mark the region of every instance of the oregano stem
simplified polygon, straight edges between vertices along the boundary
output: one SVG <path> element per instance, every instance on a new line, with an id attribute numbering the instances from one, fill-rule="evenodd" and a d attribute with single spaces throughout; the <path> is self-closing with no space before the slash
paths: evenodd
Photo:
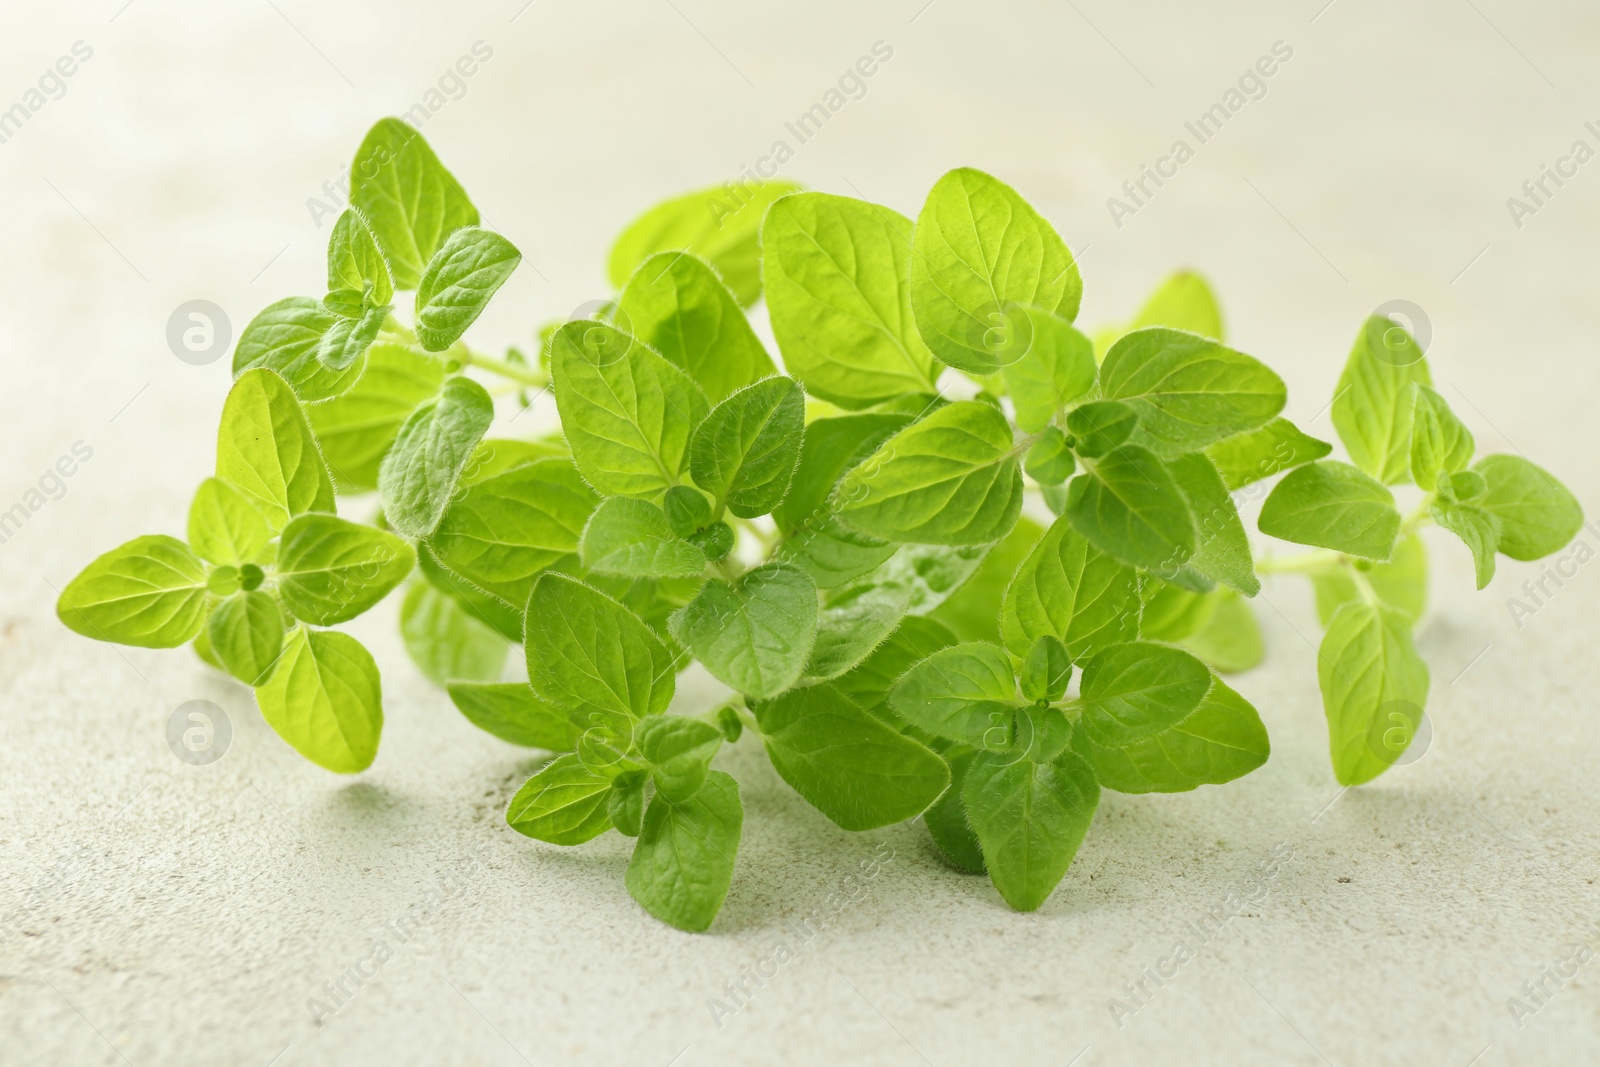
<path id="1" fill-rule="evenodd" d="M 1431 520 L 1431 510 L 1437 494 L 1429 493 L 1412 512 L 1405 516 L 1399 532 L 1399 537 L 1403 538 Z"/>
<path id="2" fill-rule="evenodd" d="M 503 376 L 526 386 L 542 388 L 549 384 L 548 377 L 544 372 L 532 368 L 511 363 L 505 360 L 475 352 L 462 346 L 457 346 L 449 350 L 452 357 L 460 360 L 463 364 L 473 366 Z"/>
<path id="3" fill-rule="evenodd" d="M 1318 550 L 1288 556 L 1259 558 L 1254 561 L 1257 574 L 1290 573 L 1314 573 L 1338 565 L 1343 557 L 1341 553 L 1331 550 Z"/>

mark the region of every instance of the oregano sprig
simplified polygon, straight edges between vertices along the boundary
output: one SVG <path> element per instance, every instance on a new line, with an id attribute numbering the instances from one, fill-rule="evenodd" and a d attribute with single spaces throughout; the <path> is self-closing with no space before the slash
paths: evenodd
<path id="1" fill-rule="evenodd" d="M 485 354 L 467 341 L 475 322 L 521 260 L 411 126 L 385 118 L 358 148 L 349 206 L 330 233 L 324 293 L 274 302 L 241 332 L 219 428 L 216 472 L 197 489 L 184 539 L 141 536 L 97 559 L 62 591 L 59 617 L 84 636 L 153 648 L 192 643 L 203 660 L 253 687 L 265 721 L 308 760 L 346 774 L 371 765 L 384 721 L 377 664 L 339 626 L 405 586 L 398 617 L 407 653 L 471 723 L 505 742 L 554 754 L 512 797 L 505 819 L 521 835 L 576 846 L 614 829 L 634 842 L 624 886 L 648 913 L 683 930 L 706 930 L 737 883 L 744 814 L 738 782 L 714 765 L 723 747 L 754 739 L 782 781 L 839 828 L 864 832 L 919 817 L 949 864 L 986 875 L 1012 908 L 1035 910 L 1057 889 L 1092 826 L 1101 792 L 1181 792 L 1234 780 L 1266 762 L 1270 741 L 1255 707 L 1219 675 L 1255 667 L 1265 650 L 1250 604 L 1265 573 L 1306 573 L 1325 627 L 1318 669 L 1336 778 L 1357 785 L 1389 769 L 1412 740 L 1426 699 L 1429 673 L 1412 640 L 1427 599 L 1421 526 L 1436 522 L 1464 541 L 1483 587 L 1500 556 L 1527 561 L 1560 549 L 1583 521 L 1577 502 L 1551 475 L 1517 454 L 1477 457 L 1473 434 L 1432 384 L 1421 346 L 1388 318 L 1364 323 L 1335 393 L 1331 417 L 1350 461 L 1285 417 L 1286 386 L 1262 361 L 1227 344 L 1218 302 L 1198 274 L 1174 274 L 1126 324 L 1085 334 L 1076 325 L 1084 283 L 1067 242 L 1015 189 L 974 168 L 945 174 L 915 214 L 776 181 L 689 193 L 656 206 L 625 228 L 604 262 L 615 293 L 592 312 L 538 330 L 537 356 Z M 494 436 L 496 382 L 523 400 L 548 387 L 562 432 L 536 440 Z M 1312 550 L 1256 559 L 1234 493 L 1270 480 L 1258 531 Z M 673 704 L 677 676 L 694 662 L 727 688 L 726 700 L 686 713 Z M 376 493 L 375 520 L 339 516 L 336 496 Z M 763 299 L 778 351 L 768 351 L 746 310 Z"/>

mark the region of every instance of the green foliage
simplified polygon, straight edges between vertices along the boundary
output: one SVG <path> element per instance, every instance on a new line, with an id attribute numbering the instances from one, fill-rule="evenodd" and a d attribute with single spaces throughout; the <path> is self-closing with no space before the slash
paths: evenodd
<path id="1" fill-rule="evenodd" d="M 1069 521 L 1092 545 L 1130 565 L 1168 572 L 1194 556 L 1197 538 L 1194 518 L 1184 495 L 1168 467 L 1149 450 L 1138 445 L 1123 445 L 1092 461 L 1086 461 L 1085 471 L 1070 482 L 1064 508 Z"/>
<path id="2" fill-rule="evenodd" d="M 341 367 L 330 366 L 321 357 L 325 337 L 336 327 L 350 322 L 327 308 L 322 301 L 307 297 L 290 297 L 270 305 L 247 324 L 236 345 L 232 368 L 236 378 L 253 369 L 270 371 L 284 379 L 297 397 L 305 403 L 324 401 L 342 394 L 356 382 L 364 370 L 359 362 L 351 362 Z M 340 330 L 349 331 L 349 325 L 342 325 Z"/>
<path id="3" fill-rule="evenodd" d="M 1563 548 L 1584 522 L 1578 502 L 1552 475 L 1518 455 L 1475 456 L 1474 436 L 1431 384 L 1421 346 L 1391 319 L 1364 324 L 1330 403 L 1349 464 L 1284 416 L 1285 384 L 1261 362 L 1227 345 L 1215 293 L 1192 271 L 1171 275 L 1124 327 L 1080 333 L 1078 265 L 1058 233 L 1017 191 L 974 169 L 945 174 L 912 220 L 887 207 L 771 181 L 692 192 L 650 209 L 621 234 L 606 264 L 616 294 L 592 317 L 542 328 L 539 358 L 479 352 L 471 334 L 521 257 L 480 215 L 419 134 L 395 118 L 369 132 L 352 167 L 351 204 L 331 229 L 324 294 L 276 301 L 242 330 L 218 427 L 217 464 L 190 504 L 186 538 L 141 536 L 96 559 L 64 588 L 56 609 L 65 626 L 90 638 L 146 647 L 192 645 L 202 661 L 253 687 L 264 719 L 290 746 L 325 769 L 355 774 L 374 761 L 384 720 L 378 666 L 355 639 L 333 630 L 407 583 L 398 618 L 406 653 L 472 725 L 505 742 L 554 754 L 510 801 L 507 824 L 547 845 L 576 845 L 614 829 L 632 842 L 625 885 L 649 914 L 686 931 L 710 927 L 734 883 L 744 808 L 721 751 L 754 735 L 779 778 L 837 827 L 858 832 L 922 817 L 940 855 L 959 870 L 985 873 L 1012 908 L 1040 908 L 1063 879 L 1092 822 L 1101 791 L 1179 792 L 1231 781 L 1263 765 L 1271 748 L 1256 708 L 1216 673 L 1250 671 L 1266 652 L 1249 600 L 1269 573 L 1307 574 L 1324 626 L 1318 672 L 1336 778 L 1365 783 L 1399 762 L 1420 725 L 1429 677 L 1412 635 L 1427 607 L 1428 569 L 1420 528 L 1431 520 L 1466 544 L 1482 588 L 1501 557 L 1532 561 Z M 561 433 L 544 439 L 488 438 L 501 392 L 528 408 L 549 387 Z M 673 710 L 677 674 L 695 662 L 734 692 L 716 707 Z M 1258 529 L 1314 551 L 1255 559 L 1239 510 L 1271 481 Z M 764 294 L 781 367 L 744 311 Z M 512 645 L 520 643 L 528 681 L 501 681 Z M 379 493 L 366 504 L 340 508 L 334 490 Z"/>
<path id="4" fill-rule="evenodd" d="M 540 700 L 527 683 L 479 683 L 452 681 L 446 686 L 452 702 L 472 724 L 509 743 L 559 752 L 570 751 L 576 747 L 582 734 L 566 712 Z"/>
<path id="5" fill-rule="evenodd" d="M 1332 405 L 1332 420 L 1355 466 L 1386 485 L 1403 481 L 1409 476 L 1411 426 L 1414 403 L 1413 386 L 1430 386 L 1431 376 L 1421 348 L 1405 329 L 1386 318 L 1374 316 L 1362 326 L 1338 383 Z"/>
<path id="6" fill-rule="evenodd" d="M 1286 418 L 1277 417 L 1257 429 L 1227 437 L 1206 447 L 1203 451 L 1218 469 L 1229 492 L 1324 457 L 1331 453 L 1332 445 L 1306 435 Z"/>
<path id="7" fill-rule="evenodd" d="M 594 510 L 582 532 L 579 553 L 583 567 L 600 574 L 634 578 L 691 578 L 699 575 L 706 569 L 707 557 L 700 547 L 675 533 L 663 509 L 647 501 L 624 497 L 609 497 Z"/>
<path id="8" fill-rule="evenodd" d="M 478 213 L 453 175 L 445 169 L 421 135 L 399 118 L 385 118 L 373 127 L 358 149 L 351 167 L 351 204 L 364 215 L 390 269 L 396 290 L 416 289 L 430 260 L 455 230 L 478 225 Z"/>
<path id="9" fill-rule="evenodd" d="M 753 569 L 733 580 L 718 578 L 707 580 L 696 598 L 672 617 L 671 630 L 674 638 L 700 660 L 715 677 L 749 697 L 760 700 L 781 694 L 798 680 L 816 639 L 818 606 L 815 584 L 801 569 L 774 562 Z"/>
<path id="10" fill-rule="evenodd" d="M 1094 548 L 1065 518 L 1056 521 L 1021 564 L 1006 590 L 1001 613 L 1000 630 L 1005 645 L 1018 660 L 1027 655 L 1040 637 L 1050 636 L 1062 641 L 1073 661 L 1081 661 L 1108 646 L 1135 639 L 1139 634 L 1140 603 L 1136 571 Z"/>
<path id="11" fill-rule="evenodd" d="M 508 653 L 508 642 L 491 626 L 478 618 L 458 600 L 423 581 L 414 584 L 408 589 L 401 605 L 400 630 L 408 653 L 418 668 L 437 685 L 444 686 L 455 680 L 486 682 L 499 678 Z"/>
<path id="12" fill-rule="evenodd" d="M 1023 487 L 1018 449 L 1013 444 L 1012 431 L 1000 409 L 976 400 L 942 406 L 897 433 L 845 478 L 838 491 L 844 502 L 839 515 L 849 527 L 883 540 L 948 545 L 972 545 L 996 541 L 1010 531 L 1022 509 Z"/>
<path id="13" fill-rule="evenodd" d="M 944 761 L 926 746 L 879 721 L 833 685 L 826 683 L 790 691 L 777 699 L 755 704 L 754 712 L 764 745 L 774 768 L 785 781 L 828 818 L 845 830 L 866 830 L 897 823 L 921 813 L 945 790 L 950 778 Z"/>
<path id="14" fill-rule="evenodd" d="M 734 392 L 714 408 L 695 430 L 689 446 L 689 469 L 696 486 L 713 496 L 713 512 L 720 514 L 724 507 L 740 518 L 754 518 L 771 512 L 784 498 L 799 459 L 804 428 L 804 394 L 793 378 L 772 377 Z"/>
<path id="15" fill-rule="evenodd" d="M 1004 339 L 1006 357 L 1017 354 L 1002 370 L 1006 388 L 1013 401 L 1017 426 L 1026 433 L 1042 432 L 1066 405 L 1087 395 L 1095 384 L 1097 372 L 1092 343 L 1059 314 L 1019 304 L 1008 305 L 1005 321 L 1013 333 Z"/>
<path id="16" fill-rule="evenodd" d="M 762 222 L 763 273 L 772 326 L 788 370 L 814 394 L 846 408 L 862 408 L 909 393 L 936 393 L 937 368 L 913 321 L 911 298 L 912 223 L 896 212 L 868 202 L 820 193 L 800 193 L 777 200 Z"/>
<path id="17" fill-rule="evenodd" d="M 64 588 L 58 602 L 57 615 L 66 626 L 83 636 L 128 645 L 157 648 L 179 647 L 196 637 L 207 617 L 207 573 L 205 565 L 184 543 L 166 535 L 151 535 L 135 539 L 97 558 Z"/>
<path id="18" fill-rule="evenodd" d="M 271 595 L 258 591 L 241 590 L 223 599 L 211 612 L 206 631 L 208 644 L 220 667 L 246 685 L 256 686 L 264 683 L 276 665 L 284 641 L 284 622 L 281 611 Z"/>
<path id="19" fill-rule="evenodd" d="M 1429 670 L 1412 643 L 1409 619 L 1390 608 L 1362 601 L 1347 602 L 1335 612 L 1322 639 L 1318 657 L 1319 678 L 1329 727 L 1330 750 L 1336 776 L 1342 785 L 1360 785 L 1387 770 L 1409 745 L 1420 721 L 1429 686 Z"/>
<path id="20" fill-rule="evenodd" d="M 285 637 L 279 662 L 265 683 L 256 688 L 256 697 L 264 719 L 283 739 L 313 763 L 338 773 L 355 773 L 366 769 L 375 757 L 383 722 L 381 687 L 377 665 L 366 649 L 350 636 L 337 632 L 296 627 Z"/>
<path id="21" fill-rule="evenodd" d="M 1497 547 L 1500 553 L 1516 560 L 1536 560 L 1559 550 L 1571 540 L 1583 523 L 1582 510 L 1573 495 L 1548 472 L 1520 456 L 1500 454 L 1486 457 L 1473 468 L 1484 480 L 1486 489 L 1472 504 L 1497 519 L 1500 525 Z"/>
<path id="22" fill-rule="evenodd" d="M 731 393 L 777 372 L 775 367 L 735 299 L 709 264 L 693 255 L 663 251 L 640 262 L 618 300 L 614 317 L 618 326 L 686 372 L 715 404 Z"/>
<path id="23" fill-rule="evenodd" d="M 285 527 L 280 539 L 276 569 L 278 593 L 293 616 L 314 625 L 329 626 L 354 618 L 374 606 L 409 575 L 415 563 L 415 552 L 408 543 L 392 534 L 326 514 L 315 513 L 298 516 Z"/>
<path id="24" fill-rule="evenodd" d="M 645 811 L 637 843 L 625 875 L 629 893 L 654 917 L 686 931 L 701 931 L 709 927 L 721 907 L 731 884 L 744 817 L 736 780 L 721 771 L 713 771 L 701 789 L 686 801 L 674 801 L 658 791 Z"/>
<path id="25" fill-rule="evenodd" d="M 1287 392 L 1281 379 L 1261 362 L 1205 337 L 1165 327 L 1147 327 L 1130 332 L 1111 347 L 1099 371 L 1102 396 L 1126 402 L 1138 415 L 1141 442 L 1165 458 L 1196 450 L 1227 437 L 1262 426 L 1283 409 Z"/>
<path id="26" fill-rule="evenodd" d="M 705 394 L 684 371 L 618 328 L 590 320 L 570 322 L 558 330 L 551 344 L 551 371 L 558 408 L 578 469 L 595 489 L 604 494 L 656 498 L 678 483 L 687 463 L 690 437 L 709 411 Z"/>
<path id="27" fill-rule="evenodd" d="M 464 227 L 451 232 L 429 261 L 417 285 L 415 300 L 415 332 L 427 351 L 442 351 L 456 342 L 479 316 L 491 298 L 521 261 L 521 254 L 510 242 L 493 232 L 475 227 Z"/>
<path id="28" fill-rule="evenodd" d="M 712 265 L 743 307 L 751 305 L 761 294 L 760 228 L 765 211 L 778 199 L 801 188 L 785 180 L 741 184 L 737 189 L 716 187 L 679 196 L 655 206 L 635 220 L 617 239 L 608 256 L 607 273 L 612 285 L 622 288 L 644 260 L 661 252 L 689 252 Z"/>
<path id="29" fill-rule="evenodd" d="M 1354 466 L 1333 460 L 1321 460 L 1299 468 L 1280 481 L 1262 507 L 1259 523 L 1262 532 L 1288 541 L 1327 548 L 1368 559 L 1383 561 L 1390 559 L 1402 520 L 1389 489 Z"/>
<path id="30" fill-rule="evenodd" d="M 430 536 L 438 526 L 477 443 L 487 431 L 493 417 L 493 403 L 484 387 L 463 375 L 446 379 L 439 395 L 417 406 L 403 424 L 380 464 L 378 482 L 385 517 L 390 525 L 407 536 L 419 538 Z"/>
<path id="31" fill-rule="evenodd" d="M 275 536 L 292 517 L 310 511 L 332 511 L 334 506 L 334 488 L 302 407 L 283 379 L 268 369 L 248 369 L 239 376 L 224 403 L 218 434 L 216 476 L 243 495 L 259 513 Z"/>
<path id="32" fill-rule="evenodd" d="M 1009 326 L 1006 305 L 1016 303 L 1051 311 L 1070 322 L 1076 317 L 1083 287 L 1073 256 L 1052 226 L 1012 188 L 981 171 L 965 168 L 948 173 L 935 184 L 919 214 L 914 231 L 910 272 L 912 305 L 917 329 L 933 355 L 951 367 L 983 375 L 999 369 L 1018 353 L 1007 350 Z"/>
<path id="33" fill-rule="evenodd" d="M 567 457 L 549 456 L 491 471 L 482 454 L 490 445 L 486 442 L 467 466 L 448 507 L 426 543 L 438 561 L 456 575 L 517 608 L 526 604 L 534 582 L 543 571 L 570 558 L 579 548 L 580 537 L 598 501 Z"/>
<path id="34" fill-rule="evenodd" d="M 1063 753 L 1047 763 L 1026 758 L 1015 760 L 989 752 L 978 753 L 965 775 L 961 797 L 969 824 L 980 845 L 985 867 L 997 890 L 1010 906 L 1020 911 L 1035 911 L 1048 897 L 1065 874 L 1089 828 L 1098 805 L 1100 788 L 1091 768 L 1074 753 Z"/>

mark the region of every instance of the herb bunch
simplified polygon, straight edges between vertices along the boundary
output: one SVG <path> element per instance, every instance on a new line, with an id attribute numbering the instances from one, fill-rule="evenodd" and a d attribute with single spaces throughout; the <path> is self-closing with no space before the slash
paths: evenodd
<path id="1" fill-rule="evenodd" d="M 202 659 L 252 687 L 266 722 L 310 761 L 344 773 L 371 765 L 382 728 L 381 680 L 371 655 L 335 625 L 365 612 L 409 579 L 399 617 L 408 652 L 473 724 L 511 743 L 558 753 L 510 801 L 508 824 L 539 841 L 575 846 L 613 829 L 635 839 L 626 888 L 654 916 L 689 931 L 709 927 L 731 887 L 744 817 L 736 781 L 711 765 L 720 748 L 754 734 L 782 780 L 840 828 L 864 831 L 921 816 L 941 856 L 960 869 L 986 873 L 1011 907 L 1037 909 L 1061 881 L 1091 824 L 1101 790 L 1181 792 L 1242 777 L 1268 759 L 1269 739 L 1255 708 L 1218 676 L 1259 662 L 1262 637 L 1247 603 L 1268 570 L 1308 573 L 1326 626 L 1319 668 L 1336 777 L 1349 785 L 1375 778 L 1406 749 L 1421 717 L 1429 676 L 1411 641 L 1427 580 L 1418 527 L 1434 520 L 1466 541 L 1485 584 L 1498 554 L 1530 560 L 1561 548 L 1583 519 L 1575 500 L 1549 474 L 1518 456 L 1475 457 L 1472 436 L 1430 385 L 1423 353 L 1399 325 L 1380 317 L 1363 325 L 1332 408 L 1352 465 L 1284 419 L 1285 385 L 1265 364 L 1226 345 L 1215 298 L 1196 274 L 1174 275 L 1126 327 L 1089 336 L 1074 328 L 1083 286 L 1072 254 L 1050 224 L 1010 187 L 974 169 L 954 170 L 936 183 L 915 222 L 884 206 L 773 182 L 692 193 L 656 206 L 622 233 L 607 262 L 615 299 L 539 333 L 539 359 L 482 354 L 462 338 L 520 261 L 412 128 L 386 118 L 357 150 L 350 204 L 330 235 L 326 294 L 275 302 L 242 331 L 219 429 L 216 473 L 198 488 L 183 539 L 142 536 L 98 558 L 63 591 L 57 613 L 78 634 L 147 648 L 192 644 Z M 551 390 L 563 433 L 540 440 L 488 437 L 496 407 L 484 375 L 529 404 L 534 390 Z M 1256 562 L 1232 493 L 1281 474 L 1261 508 L 1260 531 L 1317 551 Z M 691 714 L 671 712 L 677 675 L 694 662 L 729 688 L 729 700 Z M 377 493 L 378 517 L 366 524 L 336 515 L 336 494 Z M 746 315 L 764 297 L 782 371 Z M 1425 495 L 1403 519 L 1388 486 L 1410 481 Z M 523 647 L 527 681 L 502 681 L 510 648 Z M 414 292 L 408 326 L 395 312 L 404 291 Z"/>

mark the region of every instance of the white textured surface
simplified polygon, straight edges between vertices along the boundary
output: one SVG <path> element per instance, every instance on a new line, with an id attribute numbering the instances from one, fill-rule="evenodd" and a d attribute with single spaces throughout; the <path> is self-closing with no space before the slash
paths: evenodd
<path id="1" fill-rule="evenodd" d="M 1041 913 L 1013 915 L 985 882 L 943 869 L 914 825 L 848 836 L 797 800 L 747 744 L 723 758 L 741 780 L 748 819 L 732 895 L 711 934 L 690 937 L 652 922 L 625 895 L 620 838 L 566 851 L 518 838 L 500 816 L 529 759 L 473 729 L 404 660 L 389 605 L 354 627 L 384 668 L 388 726 L 373 770 L 340 780 L 296 758 L 260 721 L 245 690 L 211 676 L 186 653 L 112 649 L 71 636 L 52 617 L 53 591 L 96 553 L 142 532 L 180 532 L 193 483 L 208 469 L 227 365 L 186 366 L 165 349 L 165 319 L 182 300 L 214 299 L 240 328 L 261 305 L 320 284 L 323 239 L 304 202 L 341 169 L 372 119 L 410 106 L 477 39 L 495 54 L 424 131 L 527 263 L 476 332 L 493 348 L 603 292 L 606 243 L 632 213 L 665 194 L 734 176 L 880 38 L 895 56 L 788 166 L 786 175 L 916 212 L 923 192 L 948 166 L 981 165 L 1019 186 L 1083 253 L 1087 322 L 1122 316 L 1172 266 L 1197 265 L 1221 288 L 1236 343 L 1279 367 L 1291 385 L 1290 415 L 1329 435 L 1324 405 L 1358 322 L 1384 299 L 1409 298 L 1429 311 L 1435 376 L 1487 449 L 1525 451 L 1599 506 L 1595 269 L 1600 163 L 1590 163 L 1518 231 L 1504 201 L 1600 118 L 1600 23 L 1591 4 L 1464 0 L 1126 5 L 981 4 L 968 0 L 746 6 L 682 0 L 599 6 L 521 2 L 217 4 L 103 0 L 0 12 L 0 110 L 81 38 L 94 56 L 0 152 L 7 220 L 0 294 L 1 511 L 80 439 L 95 455 L 0 553 L 0 1063 L 101 1065 L 921 1063 L 1538 1064 L 1600 1061 L 1600 963 L 1589 962 L 1517 1030 L 1506 1001 L 1579 942 L 1600 945 L 1595 626 L 1600 576 L 1583 568 L 1519 631 L 1505 603 L 1540 566 L 1503 561 L 1491 589 L 1475 596 L 1465 549 L 1435 536 L 1435 609 L 1419 640 L 1433 667 L 1434 745 L 1421 761 L 1336 800 L 1315 684 L 1315 618 L 1306 589 L 1277 578 L 1258 601 L 1271 663 L 1238 681 L 1270 727 L 1273 759 L 1244 782 L 1166 799 L 1108 795 L 1077 863 Z M 1280 39 L 1295 55 L 1147 207 L 1116 229 L 1104 203 Z M 1106 1003 L 1232 893 L 1281 845 L 1287 854 L 1250 903 L 1120 1030 Z M 163 740 L 169 712 L 192 697 L 216 700 L 233 718 L 233 749 L 209 768 L 179 764 Z M 787 937 L 796 956 L 719 1030 L 705 1003 Z M 316 1027 L 306 1001 L 384 939 L 396 952 L 337 1015 Z M 841 907 L 840 882 L 881 845 L 894 856 Z M 818 910 L 824 931 L 800 948 L 787 924 Z M 416 907 L 426 919 L 404 945 L 385 927 Z"/>

